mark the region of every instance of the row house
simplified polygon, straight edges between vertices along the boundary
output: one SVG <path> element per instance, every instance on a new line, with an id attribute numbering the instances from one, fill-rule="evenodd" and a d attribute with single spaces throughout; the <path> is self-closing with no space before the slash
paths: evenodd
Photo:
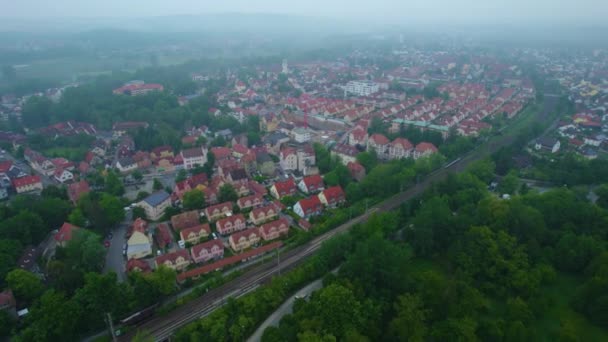
<path id="1" fill-rule="evenodd" d="M 210 222 L 214 222 L 224 216 L 226 216 L 232 212 L 233 208 L 233 202 L 225 202 L 211 206 L 204 209 L 205 214 L 207 218 Z"/>
<path id="2" fill-rule="evenodd" d="M 298 188 L 304 193 L 308 194 L 320 191 L 324 189 L 324 183 L 323 178 L 319 175 L 313 175 L 304 177 L 299 183 Z"/>
<path id="3" fill-rule="evenodd" d="M 251 247 L 259 243 L 261 238 L 260 235 L 259 228 L 255 227 L 233 234 L 229 237 L 229 243 L 231 247 L 235 252 L 239 252 Z"/>
<path id="4" fill-rule="evenodd" d="M 270 193 L 275 199 L 280 199 L 286 196 L 292 196 L 296 194 L 296 184 L 292 178 L 286 179 L 288 180 L 275 182 L 270 189 Z"/>
<path id="5" fill-rule="evenodd" d="M 270 204 L 265 206 L 256 208 L 251 211 L 249 215 L 250 220 L 256 225 L 260 224 L 273 219 L 277 217 L 279 212 L 278 208 L 274 204 Z"/>
<path id="6" fill-rule="evenodd" d="M 233 233 L 239 231 L 246 229 L 246 218 L 241 214 L 231 216 L 218 220 L 216 224 L 216 229 L 220 235 L 228 235 Z"/>
<path id="7" fill-rule="evenodd" d="M 202 263 L 207 262 L 211 260 L 217 260 L 223 258 L 224 254 L 224 246 L 221 240 L 217 239 L 215 239 L 193 246 L 190 250 L 192 260 L 196 263 Z"/>
<path id="8" fill-rule="evenodd" d="M 264 203 L 263 196 L 262 196 L 258 194 L 248 196 L 239 198 L 237 201 L 237 205 L 241 211 L 244 210 L 260 206 Z"/>
<path id="9" fill-rule="evenodd" d="M 288 235 L 290 225 L 286 218 L 282 218 L 280 219 L 266 223 L 259 227 L 259 231 L 262 238 L 266 241 L 274 240 L 281 236 Z"/>
<path id="10" fill-rule="evenodd" d="M 181 240 L 192 244 L 197 243 L 203 239 L 205 239 L 211 234 L 211 230 L 209 224 L 197 224 L 197 225 L 187 228 L 180 230 L 180 236 Z"/>
<path id="11" fill-rule="evenodd" d="M 182 249 L 184 250 L 178 250 L 174 252 L 159 256 L 155 258 L 155 264 L 157 269 L 161 266 L 165 266 L 171 269 L 178 271 L 183 270 L 191 264 L 190 254 L 189 256 L 188 250 Z"/>

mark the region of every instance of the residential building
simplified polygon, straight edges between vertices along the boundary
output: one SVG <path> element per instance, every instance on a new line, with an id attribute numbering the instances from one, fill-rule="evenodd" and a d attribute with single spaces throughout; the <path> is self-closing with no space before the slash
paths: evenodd
<path id="1" fill-rule="evenodd" d="M 71 224 L 67 222 L 64 222 L 64 223 L 55 235 L 54 238 L 58 246 L 65 247 L 66 243 L 71 240 L 75 231 L 81 228 L 79 227 Z"/>
<path id="2" fill-rule="evenodd" d="M 146 261 L 138 259 L 132 258 L 127 261 L 126 266 L 126 270 L 128 273 L 133 272 L 137 272 L 148 273 L 152 271 L 150 265 Z"/>
<path id="3" fill-rule="evenodd" d="M 144 209 L 147 218 L 154 221 L 159 220 L 164 215 L 165 209 L 171 205 L 171 199 L 170 195 L 163 190 L 154 193 L 150 195 L 141 201 L 136 205 Z"/>
<path id="4" fill-rule="evenodd" d="M 281 150 L 279 156 L 280 164 L 281 168 L 285 171 L 293 171 L 298 170 L 298 157 L 295 148 L 290 147 L 286 147 Z"/>
<path id="5" fill-rule="evenodd" d="M 277 220 L 263 224 L 259 229 L 261 237 L 266 241 L 268 241 L 276 239 L 283 235 L 287 235 L 289 231 L 289 227 L 290 225 L 286 218 L 282 218 Z"/>
<path id="6" fill-rule="evenodd" d="M 324 189 L 324 183 L 323 178 L 319 175 L 310 175 L 312 176 L 307 176 L 302 179 L 298 184 L 298 188 L 304 193 L 308 194 L 320 191 Z"/>
<path id="7" fill-rule="evenodd" d="M 538 150 L 546 150 L 552 152 L 550 153 L 555 153 L 559 151 L 561 145 L 559 140 L 555 138 L 548 137 L 545 137 L 538 139 L 535 144 L 535 149 Z"/>
<path id="8" fill-rule="evenodd" d="M 157 244 L 160 249 L 164 249 L 169 245 L 171 244 L 173 240 L 172 235 L 169 228 L 167 224 L 163 223 L 159 223 L 156 229 L 155 235 L 155 239 Z"/>
<path id="9" fill-rule="evenodd" d="M 27 176 L 19 178 L 13 180 L 13 186 L 18 194 L 30 192 L 35 191 L 43 191 L 43 185 L 41 179 L 37 174 L 33 176 Z"/>
<path id="10" fill-rule="evenodd" d="M 348 144 L 352 146 L 367 146 L 367 139 L 368 135 L 366 131 L 362 128 L 358 126 L 350 132 L 348 136 Z"/>
<path id="11" fill-rule="evenodd" d="M 256 194 L 248 196 L 239 198 L 237 201 L 237 206 L 238 206 L 240 210 L 244 210 L 259 206 L 263 204 L 264 202 L 262 195 Z"/>
<path id="12" fill-rule="evenodd" d="M 356 157 L 359 153 L 359 150 L 355 147 L 350 145 L 342 144 L 338 144 L 333 147 L 331 151 L 331 156 L 337 156 L 344 165 L 346 165 L 350 162 L 356 162 Z"/>
<path id="13" fill-rule="evenodd" d="M 438 152 L 438 149 L 431 143 L 426 142 L 422 142 L 417 145 L 416 146 L 413 152 L 413 159 L 417 159 L 421 157 L 425 157 Z"/>
<path id="14" fill-rule="evenodd" d="M 229 243 L 231 247 L 235 252 L 239 252 L 251 247 L 257 244 L 260 240 L 260 236 L 259 229 L 255 227 L 231 235 L 229 238 Z"/>
<path id="15" fill-rule="evenodd" d="M 270 204 L 265 206 L 256 208 L 251 211 L 249 215 L 250 220 L 256 225 L 269 221 L 277 217 L 279 211 L 274 204 Z"/>
<path id="16" fill-rule="evenodd" d="M 113 94 L 120 95 L 135 96 L 142 95 L 152 92 L 161 91 L 165 90 L 163 86 L 159 84 L 146 84 L 137 82 L 139 83 L 129 83 L 119 88 L 113 90 Z"/>
<path id="17" fill-rule="evenodd" d="M 179 232 L 181 240 L 193 244 L 200 242 L 202 239 L 206 239 L 211 233 L 211 230 L 209 224 L 199 224 L 194 226 L 184 229 Z"/>
<path id="18" fill-rule="evenodd" d="M 276 167 L 274 162 L 268 153 L 264 152 L 260 152 L 256 153 L 256 158 L 257 168 L 263 175 L 268 176 L 274 176 L 276 171 Z"/>
<path id="19" fill-rule="evenodd" d="M 319 193 L 318 197 L 321 203 L 322 203 L 326 206 L 331 207 L 335 207 L 345 202 L 346 202 L 345 194 L 340 186 L 333 186 Z"/>
<path id="20" fill-rule="evenodd" d="M 246 229 L 246 219 L 242 214 L 238 214 L 221 219 L 217 221 L 216 225 L 216 229 L 219 234 L 224 235 L 228 235 L 233 233 L 239 231 Z"/>
<path id="21" fill-rule="evenodd" d="M 162 146 L 154 148 L 151 152 L 150 157 L 154 160 L 169 158 L 167 159 L 172 159 L 174 158 L 174 154 L 173 149 L 169 146 Z"/>
<path id="22" fill-rule="evenodd" d="M 409 158 L 413 151 L 413 147 L 412 143 L 408 140 L 403 138 L 397 138 L 391 142 L 388 148 L 389 159 L 398 159 Z"/>
<path id="23" fill-rule="evenodd" d="M 127 259 L 139 259 L 143 258 L 152 254 L 152 250 L 151 239 L 147 234 L 143 225 L 139 225 L 133 224 L 133 231 L 131 235 L 127 241 Z"/>
<path id="24" fill-rule="evenodd" d="M 275 182 L 270 189 L 270 193 L 275 199 L 280 199 L 286 196 L 292 196 L 296 194 L 296 184 L 292 178 L 286 179 L 288 180 Z"/>
<path id="25" fill-rule="evenodd" d="M 311 139 L 311 131 L 306 128 L 300 127 L 296 127 L 298 128 L 293 129 L 291 133 L 295 142 L 300 143 L 305 143 L 310 141 Z"/>
<path id="26" fill-rule="evenodd" d="M 179 271 L 184 269 L 191 264 L 190 256 L 188 250 L 182 249 L 183 250 L 178 250 L 174 252 L 159 256 L 155 258 L 155 264 L 157 268 L 163 265 L 174 270 Z"/>
<path id="27" fill-rule="evenodd" d="M 376 133 L 376 134 L 371 135 L 368 141 L 367 147 L 368 151 L 373 150 L 375 151 L 379 159 L 384 160 L 388 159 L 388 154 L 389 140 L 384 135 Z"/>
<path id="28" fill-rule="evenodd" d="M 74 179 L 74 175 L 69 171 L 65 169 L 56 169 L 53 175 L 54 179 L 58 182 L 63 184 L 64 183 L 72 181 Z"/>
<path id="29" fill-rule="evenodd" d="M 193 246 L 190 250 L 192 260 L 196 263 L 201 263 L 206 262 L 211 260 L 215 260 L 223 258 L 224 254 L 224 246 L 221 240 L 217 239 L 215 239 Z"/>
<path id="30" fill-rule="evenodd" d="M 226 202 L 210 206 L 204 209 L 205 214 L 209 222 L 213 222 L 219 219 L 224 216 L 231 214 L 233 207 L 233 202 Z"/>
<path id="31" fill-rule="evenodd" d="M 138 164 L 133 158 L 129 157 L 123 157 L 125 158 L 120 158 L 116 163 L 116 168 L 122 173 L 128 173 L 134 171 L 138 169 Z"/>
<path id="32" fill-rule="evenodd" d="M 323 206 L 318 197 L 316 196 L 312 196 L 301 200 L 296 203 L 293 208 L 294 212 L 299 216 L 303 218 L 309 218 L 309 217 L 321 214 L 323 210 Z"/>
<path id="33" fill-rule="evenodd" d="M 380 85 L 374 82 L 366 81 L 349 81 L 344 88 L 344 92 L 352 94 L 359 96 L 368 96 L 377 92 L 380 90 Z"/>
<path id="34" fill-rule="evenodd" d="M 360 181 L 364 178 L 366 174 L 366 170 L 365 169 L 360 163 L 355 161 L 356 162 L 350 162 L 347 164 L 347 168 L 348 168 L 351 174 L 352 178 L 356 180 L 356 181 Z"/>
<path id="35" fill-rule="evenodd" d="M 207 161 L 207 150 L 203 147 L 197 147 L 188 149 L 181 151 L 181 155 L 183 160 L 184 169 L 189 170 L 197 166 L 203 166 Z"/>

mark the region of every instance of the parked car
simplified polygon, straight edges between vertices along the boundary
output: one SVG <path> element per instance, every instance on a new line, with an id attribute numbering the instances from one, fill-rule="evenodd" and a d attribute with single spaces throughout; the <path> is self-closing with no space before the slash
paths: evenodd
<path id="1" fill-rule="evenodd" d="M 104 247 L 109 248 L 111 244 L 112 243 L 108 240 L 105 240 L 104 243 Z"/>

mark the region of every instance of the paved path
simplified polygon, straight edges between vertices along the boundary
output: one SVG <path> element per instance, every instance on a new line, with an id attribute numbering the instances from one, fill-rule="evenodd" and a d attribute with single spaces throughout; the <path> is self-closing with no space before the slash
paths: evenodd
<path id="1" fill-rule="evenodd" d="M 256 342 L 260 341 L 265 329 L 271 326 L 277 326 L 282 318 L 286 315 L 292 313 L 295 300 L 298 297 L 302 298 L 307 296 L 318 289 L 322 288 L 322 279 L 318 279 L 305 287 L 299 290 L 296 294 L 289 298 L 273 313 L 261 324 L 255 332 L 246 342 Z"/>

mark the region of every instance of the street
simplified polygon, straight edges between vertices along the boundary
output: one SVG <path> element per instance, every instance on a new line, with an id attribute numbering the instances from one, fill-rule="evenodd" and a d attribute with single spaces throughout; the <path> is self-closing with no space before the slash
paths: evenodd
<path id="1" fill-rule="evenodd" d="M 131 211 L 129 211 L 126 216 L 125 220 L 118 227 L 112 231 L 113 235 L 110 246 L 107 250 L 106 261 L 104 268 L 104 274 L 113 271 L 117 274 L 117 278 L 120 283 L 126 281 L 125 266 L 126 261 L 123 255 L 123 247 L 126 242 L 125 236 L 127 228 L 132 219 Z"/>

